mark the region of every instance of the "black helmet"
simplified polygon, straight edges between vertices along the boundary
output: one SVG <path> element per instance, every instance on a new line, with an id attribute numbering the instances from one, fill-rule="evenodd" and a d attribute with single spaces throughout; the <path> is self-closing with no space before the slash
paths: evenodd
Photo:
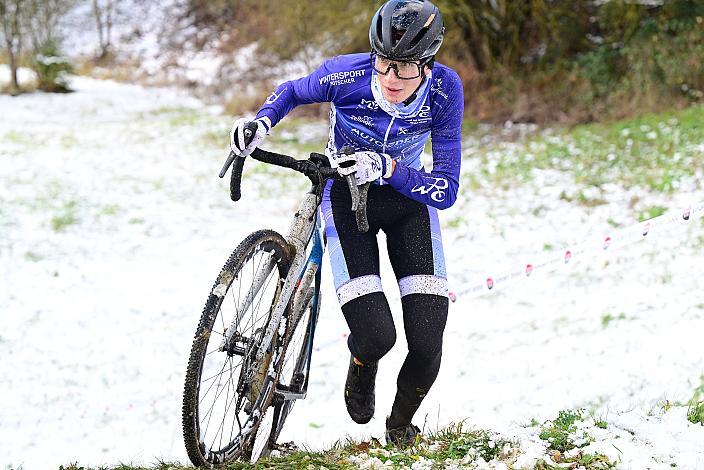
<path id="1" fill-rule="evenodd" d="M 426 59 L 434 56 L 442 44 L 444 31 L 442 16 L 438 8 L 428 0 L 389 0 L 379 8 L 372 21 L 369 33 L 370 43 L 373 51 L 392 60 L 409 61 Z"/>

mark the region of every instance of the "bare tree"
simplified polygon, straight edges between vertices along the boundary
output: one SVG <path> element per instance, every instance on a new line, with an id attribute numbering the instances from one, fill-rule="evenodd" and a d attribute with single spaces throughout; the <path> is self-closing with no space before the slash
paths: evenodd
<path id="1" fill-rule="evenodd" d="M 114 0 L 92 0 L 93 8 L 93 12 L 96 23 L 99 41 L 100 53 L 98 57 L 99 60 L 103 60 L 107 58 L 112 47 L 112 29 L 114 21 Z"/>
<path id="2" fill-rule="evenodd" d="M 19 91 L 19 84 L 17 75 L 18 61 L 22 48 L 22 33 L 21 26 L 22 0 L 0 0 L 0 19 L 6 52 L 7 53 L 11 72 L 11 86 L 15 92 Z"/>
<path id="3" fill-rule="evenodd" d="M 59 30 L 59 22 L 64 15 L 75 5 L 76 0 L 24 0 L 26 25 L 35 51 L 39 51 L 44 45 L 51 42 L 57 44 L 61 42 Z"/>

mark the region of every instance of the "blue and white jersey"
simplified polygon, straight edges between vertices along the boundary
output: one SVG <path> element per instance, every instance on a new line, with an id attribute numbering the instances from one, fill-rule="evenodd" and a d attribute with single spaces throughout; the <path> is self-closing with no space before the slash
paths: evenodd
<path id="1" fill-rule="evenodd" d="M 308 76 L 283 83 L 271 94 L 257 114 L 258 118 L 267 117 L 273 126 L 298 105 L 322 102 L 331 102 L 329 141 L 326 150 L 332 166 L 336 166 L 337 151 L 347 144 L 359 151 L 365 150 L 388 154 L 397 161 L 394 173 L 386 182 L 407 197 L 440 209 L 450 207 L 455 201 L 458 188 L 461 160 L 461 126 L 464 105 L 462 83 L 455 71 L 437 62 L 418 92 L 416 99 L 407 106 L 391 104 L 384 99 L 368 53 L 338 56 L 328 60 Z M 426 172 L 421 162 L 421 156 L 426 141 L 430 136 L 432 144 L 433 167 L 431 172 Z"/>

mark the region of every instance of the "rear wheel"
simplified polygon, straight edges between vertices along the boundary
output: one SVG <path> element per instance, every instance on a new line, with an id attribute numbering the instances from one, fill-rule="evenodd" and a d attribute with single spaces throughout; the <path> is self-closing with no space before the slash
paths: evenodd
<path id="1" fill-rule="evenodd" d="M 234 251 L 221 271 L 209 296 L 197 328 L 189 359 L 184 390 L 182 414 L 184 440 L 189 457 L 195 466 L 212 467 L 252 454 L 252 447 L 263 417 L 272 413 L 267 411 L 273 399 L 274 382 L 270 373 L 272 361 L 278 361 L 277 356 L 280 346 L 279 325 L 271 325 L 271 316 L 279 301 L 282 287 L 292 259 L 292 253 L 282 236 L 273 231 L 263 230 L 251 234 Z M 271 344 L 262 344 L 266 329 L 276 328 Z"/>

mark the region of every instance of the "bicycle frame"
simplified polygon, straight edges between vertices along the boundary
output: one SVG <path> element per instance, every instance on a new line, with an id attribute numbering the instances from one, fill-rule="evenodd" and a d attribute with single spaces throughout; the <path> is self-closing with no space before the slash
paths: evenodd
<path id="1" fill-rule="evenodd" d="M 312 301 L 311 308 L 311 319 L 308 325 L 310 332 L 306 346 L 306 368 L 305 381 L 302 385 L 300 390 L 294 391 L 282 389 L 277 384 L 276 393 L 284 400 L 304 399 L 307 393 L 315 330 L 320 309 L 320 291 L 322 258 L 325 248 L 325 241 L 322 226 L 320 219 L 316 218 L 313 235 L 313 247 L 299 278 L 299 286 L 294 301 L 291 315 L 302 315 L 309 301 Z M 303 301 L 298 301 L 299 297 Z"/>
<path id="2" fill-rule="evenodd" d="M 285 238 L 288 244 L 294 248 L 295 254 L 284 282 L 280 297 L 275 307 L 255 357 L 255 363 L 260 363 L 263 359 L 283 316 L 284 312 L 295 289 L 298 288 L 293 302 L 294 306 L 306 306 L 303 302 L 313 279 L 319 280 L 319 270 L 322 260 L 324 245 L 320 224 L 316 215 L 319 205 L 319 200 L 314 190 L 304 196 L 295 214 Z M 274 267 L 276 263 L 272 260 L 259 268 L 254 278 L 254 282 L 237 309 L 238 313 L 235 317 L 222 342 L 221 350 L 225 349 L 232 339 L 243 314 L 249 307 Z M 313 249 L 309 258 L 305 259 L 306 248 L 316 228 L 317 236 L 313 238 L 314 242 Z M 315 302 L 320 301 L 317 288 L 314 293 Z M 299 309 L 294 308 L 292 314 L 299 314 Z M 320 287 L 318 281 L 315 286 Z M 273 375 L 271 370 L 268 375 Z"/>

